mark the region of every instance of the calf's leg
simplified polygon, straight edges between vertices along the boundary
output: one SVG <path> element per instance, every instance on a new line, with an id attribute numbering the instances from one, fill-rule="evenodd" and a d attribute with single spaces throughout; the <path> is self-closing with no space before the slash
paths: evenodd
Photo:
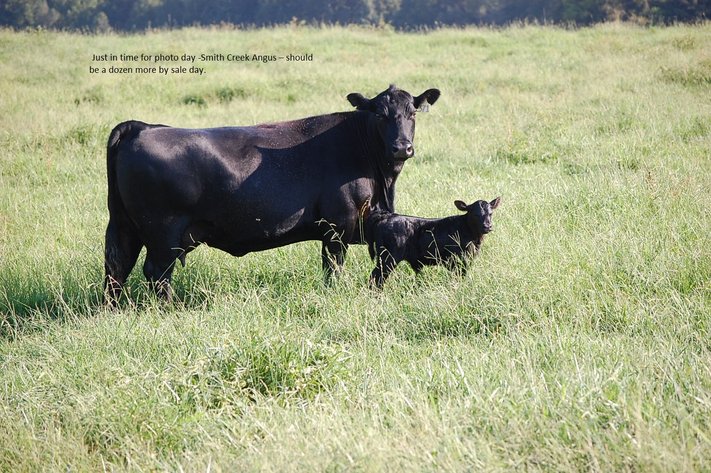
<path id="1" fill-rule="evenodd" d="M 378 247 L 378 251 L 376 257 L 376 266 L 371 273 L 369 283 L 370 287 L 380 289 L 382 288 L 386 280 L 398 264 L 398 262 L 386 248 L 382 247 Z"/>
<path id="2" fill-rule="evenodd" d="M 468 269 L 468 261 L 464 255 L 460 256 L 454 256 L 449 259 L 446 263 L 446 267 L 451 271 L 457 275 L 463 278 L 466 274 Z"/>

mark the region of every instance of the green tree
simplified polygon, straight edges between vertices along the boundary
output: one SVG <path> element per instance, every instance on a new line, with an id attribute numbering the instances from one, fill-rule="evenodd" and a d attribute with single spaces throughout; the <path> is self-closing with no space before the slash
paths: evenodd
<path id="1" fill-rule="evenodd" d="M 62 18 L 61 13 L 56 9 L 51 7 L 46 0 L 7 0 L 0 11 L 0 24 L 18 27 L 28 27 L 35 26 L 52 27 L 58 24 Z"/>

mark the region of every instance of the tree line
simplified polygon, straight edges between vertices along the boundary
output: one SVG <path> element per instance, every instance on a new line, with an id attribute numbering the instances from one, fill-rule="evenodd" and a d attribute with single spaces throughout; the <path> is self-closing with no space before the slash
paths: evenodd
<path id="1" fill-rule="evenodd" d="M 138 31 L 150 28 L 177 27 L 195 25 L 231 24 L 246 26 L 264 26 L 294 22 L 312 24 L 388 24 L 401 29 L 413 29 L 446 25 L 501 25 L 521 21 L 562 24 L 585 25 L 611 20 L 635 21 L 644 24 L 657 24 L 702 21 L 711 18 L 711 0 L 209 0 L 4 0 L 0 6 L 0 25 L 21 28 L 36 27 L 93 31 Z"/>

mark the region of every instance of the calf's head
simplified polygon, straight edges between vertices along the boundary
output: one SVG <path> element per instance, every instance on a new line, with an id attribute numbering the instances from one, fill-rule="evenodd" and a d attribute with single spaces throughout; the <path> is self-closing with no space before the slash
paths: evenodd
<path id="1" fill-rule="evenodd" d="M 456 208 L 466 213 L 467 222 L 470 227 L 475 233 L 486 234 L 493 230 L 492 218 L 493 210 L 499 206 L 502 197 L 498 197 L 490 202 L 483 200 L 479 200 L 469 205 L 459 199 L 454 202 Z"/>
<path id="2" fill-rule="evenodd" d="M 392 160 L 405 160 L 413 156 L 415 152 L 413 144 L 415 129 L 415 116 L 417 111 L 426 111 L 428 107 L 436 102 L 441 92 L 437 89 L 429 89 L 416 97 L 392 85 L 388 89 L 382 92 L 372 99 L 368 99 L 359 93 L 352 93 L 347 96 L 348 101 L 359 110 L 371 112 L 376 124 L 378 132 L 385 146 L 385 154 Z"/>

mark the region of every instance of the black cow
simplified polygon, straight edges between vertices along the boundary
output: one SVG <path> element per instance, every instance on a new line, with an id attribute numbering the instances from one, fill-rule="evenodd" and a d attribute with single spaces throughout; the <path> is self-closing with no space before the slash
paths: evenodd
<path id="1" fill-rule="evenodd" d="M 359 214 L 367 201 L 378 208 L 393 210 L 395 182 L 406 160 L 414 155 L 415 112 L 435 103 L 440 94 L 438 89 L 430 89 L 416 97 L 392 85 L 371 100 L 355 92 L 346 97 L 357 110 L 257 126 L 198 129 L 183 129 L 132 121 L 121 123 L 110 134 L 107 150 L 109 223 L 106 232 L 105 267 L 105 294 L 110 305 L 116 302 L 142 247 L 148 248 L 143 272 L 160 296 L 170 299 L 170 281 L 176 258 L 185 264 L 185 255 L 202 242 L 236 256 L 307 240 L 322 240 L 322 263 L 327 277 L 342 266 L 348 244 L 363 242 L 358 229 Z"/>
<path id="2" fill-rule="evenodd" d="M 437 219 L 432 219 L 400 215 L 381 209 L 372 210 L 366 217 L 364 227 L 370 255 L 376 262 L 376 268 L 371 272 L 370 285 L 381 288 L 389 275 L 401 261 L 406 260 L 417 274 L 425 266 L 444 264 L 452 269 L 459 268 L 462 272 L 466 271 L 467 257 L 477 253 L 483 241 L 484 235 L 492 231 L 492 214 L 500 202 L 500 196 L 490 202 L 479 200 L 468 206 L 461 200 L 454 201 L 455 206 L 466 214 Z"/>

